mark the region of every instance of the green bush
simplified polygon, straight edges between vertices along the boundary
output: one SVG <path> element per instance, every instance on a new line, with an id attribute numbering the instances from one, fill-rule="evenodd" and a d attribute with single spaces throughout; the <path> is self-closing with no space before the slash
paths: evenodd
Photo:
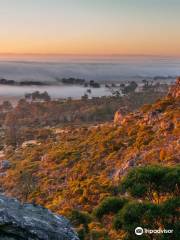
<path id="1" fill-rule="evenodd" d="M 103 216 L 103 215 L 107 214 L 111 212 L 113 213 L 117 213 L 124 205 L 126 202 L 127 204 L 127 199 L 123 198 L 113 197 L 109 197 L 105 199 L 100 203 L 100 205 L 94 210 L 94 214 L 97 218 L 101 219 Z"/>
<path id="2" fill-rule="evenodd" d="M 155 200 L 154 197 L 157 199 L 164 195 L 175 195 L 176 192 L 179 191 L 180 187 L 180 168 L 179 166 L 175 167 L 167 168 L 169 167 L 155 166 L 149 166 L 145 167 L 139 167 L 132 170 L 127 175 L 122 182 L 120 189 L 129 192 L 132 197 L 145 199 L 151 201 Z"/>
<path id="3" fill-rule="evenodd" d="M 180 198 L 172 198 L 158 205 L 148 202 L 144 202 L 146 203 L 134 201 L 128 203 L 115 215 L 113 223 L 113 227 L 117 230 L 122 229 L 127 233 L 127 239 L 136 239 L 134 231 L 136 227 L 140 227 L 150 229 L 159 229 L 160 226 L 163 229 L 173 229 L 173 234 L 169 235 L 162 234 L 161 236 L 159 235 L 157 239 L 170 239 L 169 237 L 171 236 L 171 239 L 179 239 L 179 235 L 178 234 L 180 230 Z M 150 239 L 148 234 L 144 239 Z"/>
<path id="4" fill-rule="evenodd" d="M 69 216 L 70 221 L 71 221 L 74 226 L 78 226 L 82 224 L 84 226 L 84 230 L 87 232 L 89 231 L 88 226 L 88 224 L 92 221 L 92 217 L 86 212 L 79 211 L 77 210 L 73 210 Z"/>

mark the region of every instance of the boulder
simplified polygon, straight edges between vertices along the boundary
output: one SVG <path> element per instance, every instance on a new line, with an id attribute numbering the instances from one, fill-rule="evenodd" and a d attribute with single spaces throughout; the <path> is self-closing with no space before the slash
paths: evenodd
<path id="1" fill-rule="evenodd" d="M 20 240 L 18 239 L 25 240 L 79 240 L 76 233 L 72 228 L 68 220 L 63 217 L 59 215 L 54 214 L 49 210 L 37 205 L 29 204 L 21 204 L 18 200 L 4 196 L 5 195 L 0 195 L 0 240 Z"/>

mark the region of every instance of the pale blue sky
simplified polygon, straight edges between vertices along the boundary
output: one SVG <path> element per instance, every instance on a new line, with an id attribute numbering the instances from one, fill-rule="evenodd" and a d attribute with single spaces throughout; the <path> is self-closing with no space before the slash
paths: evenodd
<path id="1" fill-rule="evenodd" d="M 0 0 L 0 53 L 52 53 L 85 54 L 131 54 L 180 55 L 180 0 Z"/>

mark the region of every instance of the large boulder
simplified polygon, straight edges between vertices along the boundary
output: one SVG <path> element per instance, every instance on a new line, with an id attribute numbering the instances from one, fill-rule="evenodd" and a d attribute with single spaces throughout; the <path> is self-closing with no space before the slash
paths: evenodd
<path id="1" fill-rule="evenodd" d="M 17 200 L 12 198 L 8 198 L 3 195 L 0 195 L 0 240 L 20 240 L 18 239 L 25 240 L 79 240 L 76 233 L 72 228 L 68 220 L 61 216 L 54 214 L 49 210 L 42 207 L 29 204 L 22 204 Z"/>

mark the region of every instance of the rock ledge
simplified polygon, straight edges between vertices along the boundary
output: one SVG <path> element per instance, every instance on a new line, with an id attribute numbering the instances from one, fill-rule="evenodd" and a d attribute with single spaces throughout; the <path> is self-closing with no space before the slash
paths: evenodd
<path id="1" fill-rule="evenodd" d="M 79 240 L 78 236 L 71 227 L 69 221 L 64 218 L 64 217 L 54 214 L 49 210 L 39 206 L 35 206 L 31 204 L 22 204 L 17 200 L 12 198 L 8 198 L 3 195 L 0 195 L 0 240 Z"/>

